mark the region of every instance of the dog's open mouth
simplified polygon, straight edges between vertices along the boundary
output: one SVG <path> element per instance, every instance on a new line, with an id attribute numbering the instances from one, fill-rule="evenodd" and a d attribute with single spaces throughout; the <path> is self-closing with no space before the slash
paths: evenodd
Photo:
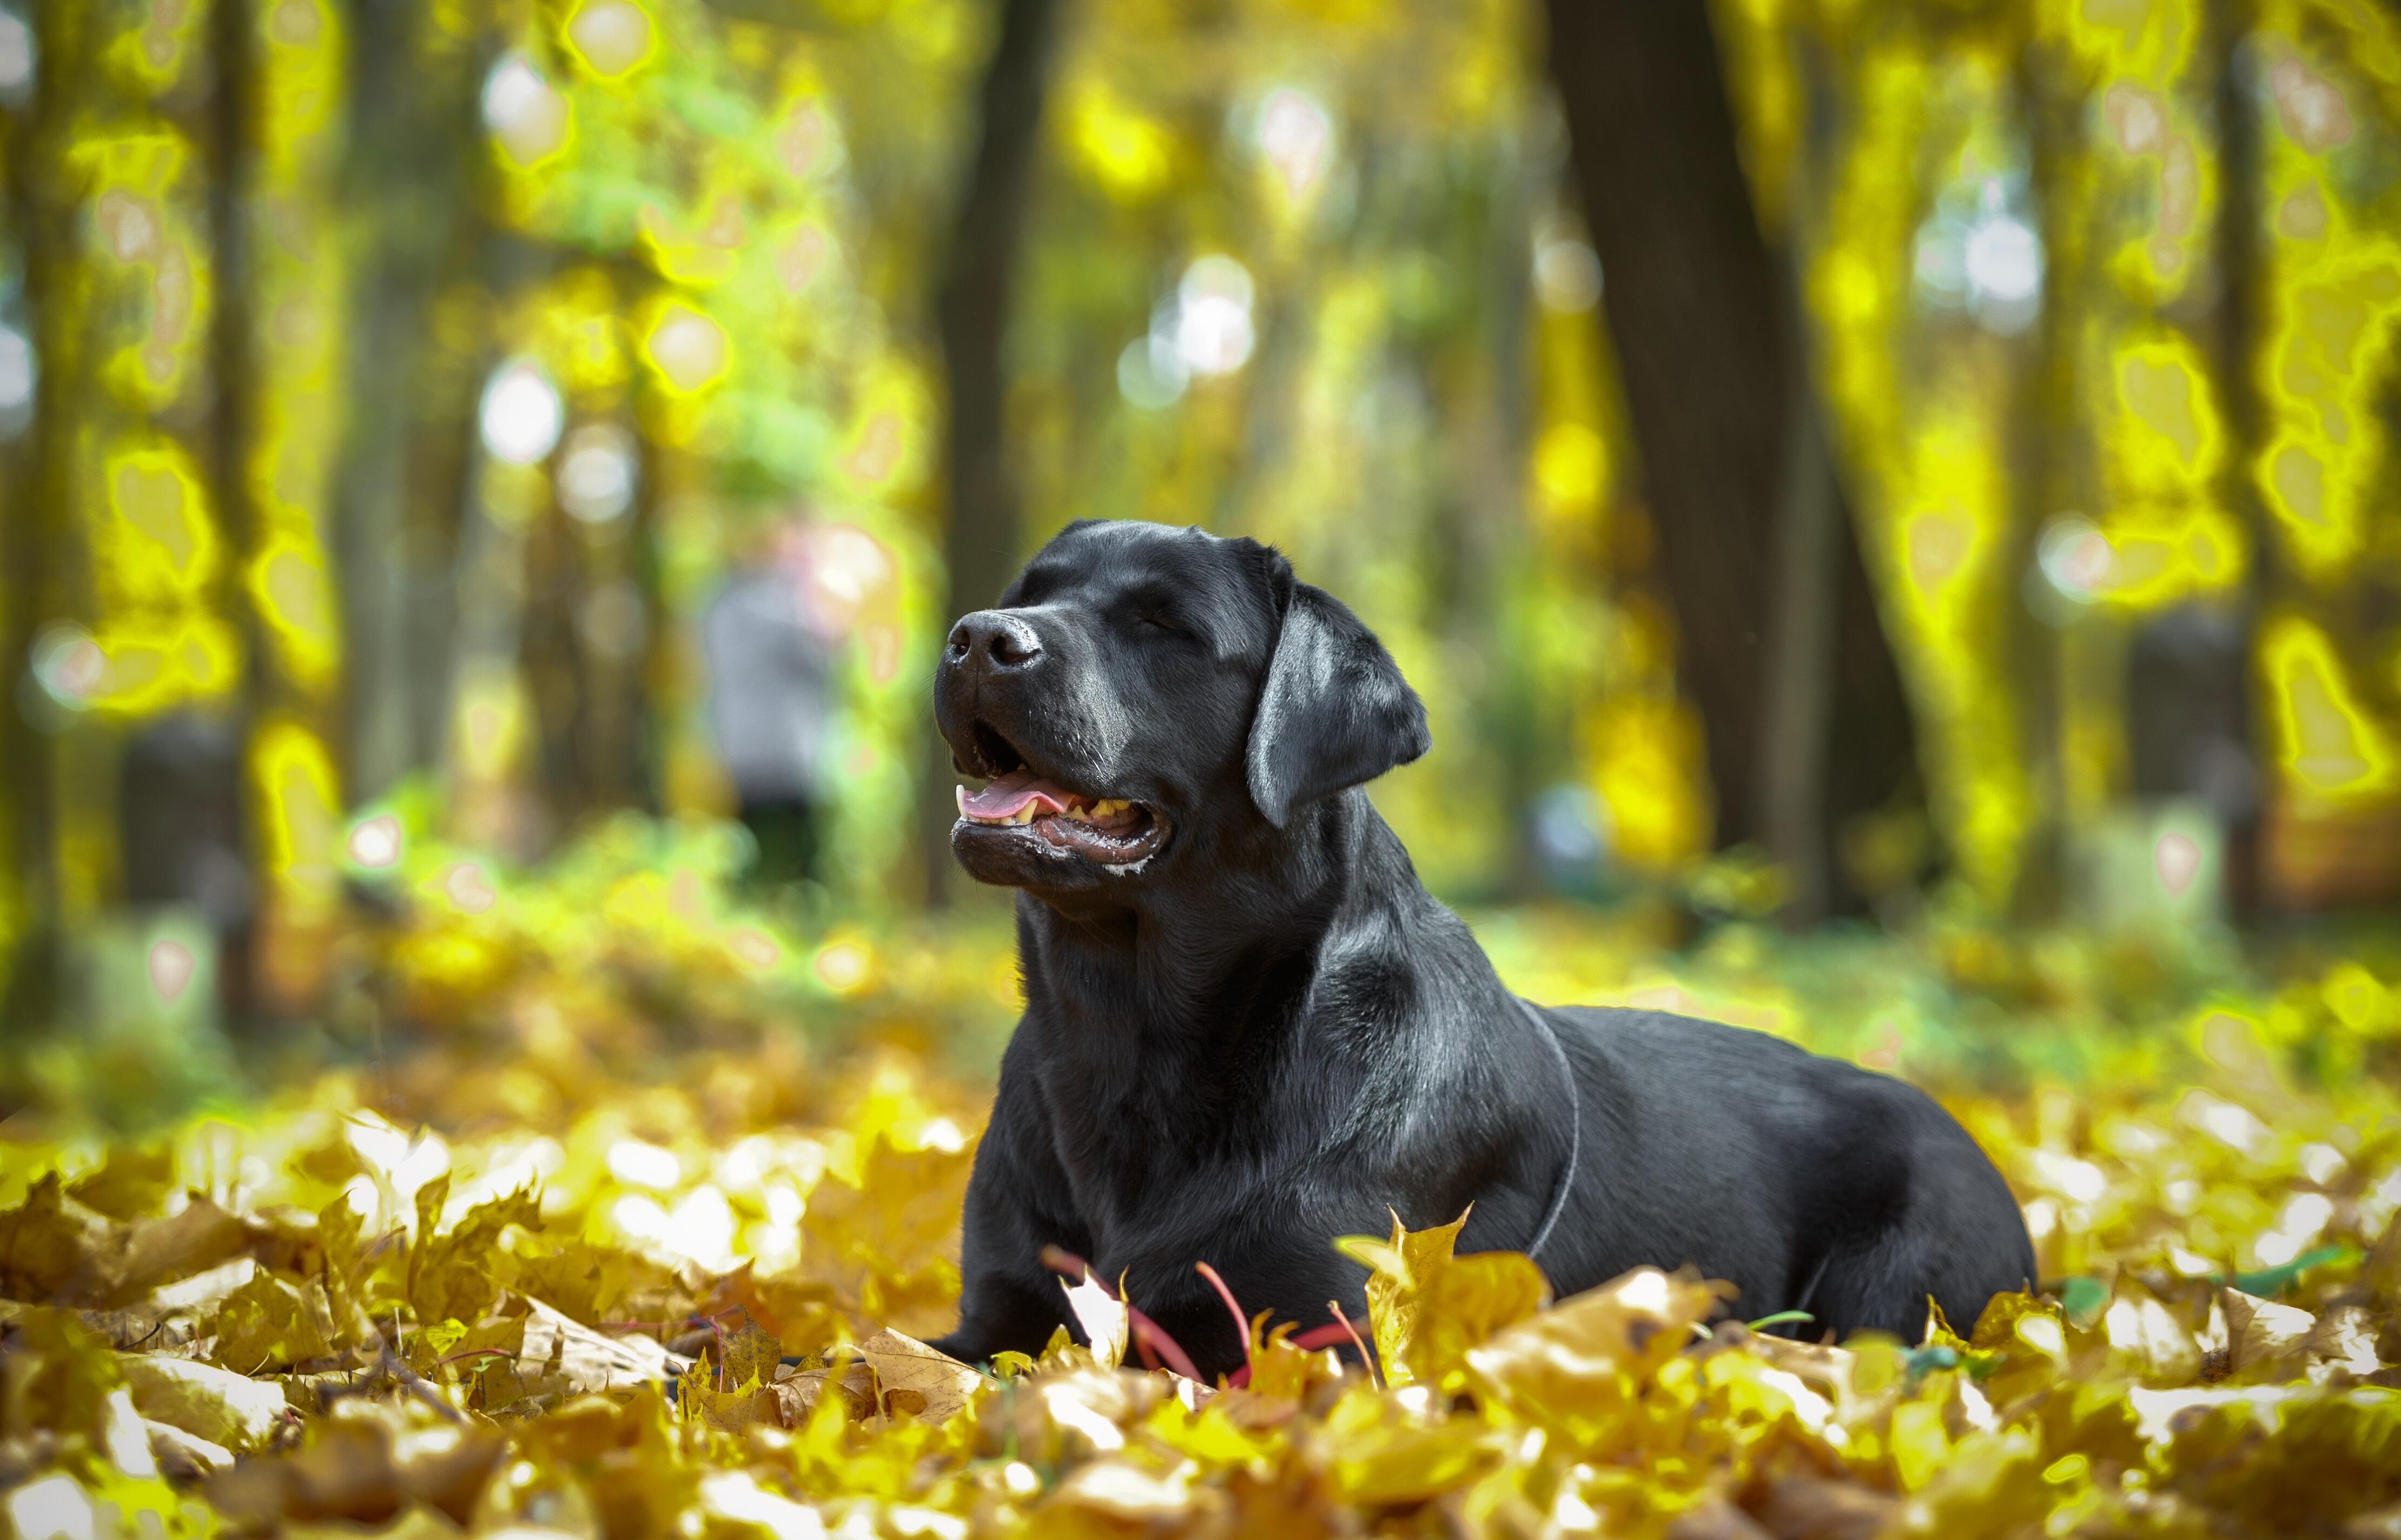
<path id="1" fill-rule="evenodd" d="M 1067 790 L 1022 767 L 997 776 L 981 790 L 957 789 L 958 812 L 965 823 L 988 828 L 1022 830 L 1020 838 L 1032 838 L 1094 862 L 1119 875 L 1137 874 L 1164 842 L 1168 825 L 1159 811 L 1148 805 L 1125 799 L 1094 797 Z"/>

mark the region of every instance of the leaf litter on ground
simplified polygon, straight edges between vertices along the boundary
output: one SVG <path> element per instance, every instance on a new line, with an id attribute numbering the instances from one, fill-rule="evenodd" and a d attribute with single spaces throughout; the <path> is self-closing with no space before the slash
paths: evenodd
<path id="1" fill-rule="evenodd" d="M 967 1367 L 926 1346 L 953 1319 L 958 1208 L 988 1088 L 940 1054 L 938 1004 L 1006 964 L 993 935 L 844 1002 L 892 1017 L 840 1053 L 768 1035 L 668 1056 L 608 1042 L 636 1007 L 613 993 L 590 1036 L 562 1025 L 606 974 L 525 943 L 455 1034 L 431 1033 L 402 1064 L 304 1076 L 250 1106 L 113 1139 L 51 1114 L 0 1127 L 0 1516 L 20 1540 L 220 1534 L 595 1537 L 1406 1534 L 1801 1537 L 2401 1535 L 2401 990 L 2348 949 L 2286 961 L 2275 985 L 2207 980 L 2143 1019 L 2104 999 L 2110 969 L 2051 941 L 1941 931 L 1861 957 L 1907 977 L 1866 992 L 1867 963 L 1749 933 L 1671 954 L 1625 940 L 1555 945 L 1573 920 L 1538 915 L 1496 925 L 1495 954 L 1529 992 L 1669 1004 L 1777 1029 L 1928 1080 L 2003 1166 L 2034 1229 L 2045 1278 L 1969 1321 L 1830 1343 L 1790 1318 L 1747 1325 L 1726 1285 L 1646 1267 L 1563 1301 L 1524 1256 L 1455 1254 L 1456 1225 L 1327 1240 L 1366 1269 L 1371 1371 L 1341 1333 L 1259 1322 L 1244 1383 L 1205 1386 L 1162 1367 L 1141 1302 L 1066 1259 L 1061 1330 L 1040 1355 Z M 662 974 L 650 939 L 646 996 L 718 988 Z M 2017 1039 L 1980 1063 L 1983 1017 Z M 385 955 L 403 993 L 412 954 L 397 938 Z M 693 943 L 679 968 L 737 968 Z"/>

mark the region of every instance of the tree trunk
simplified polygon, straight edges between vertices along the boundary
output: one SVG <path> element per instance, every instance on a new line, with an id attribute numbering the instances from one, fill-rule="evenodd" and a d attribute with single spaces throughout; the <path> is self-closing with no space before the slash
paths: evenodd
<path id="1" fill-rule="evenodd" d="M 347 714 L 342 746 L 344 784 L 356 800 L 380 797 L 408 772 L 432 767 L 441 752 L 448 673 L 443 662 L 454 615 L 446 594 L 460 473 L 444 452 L 472 407 L 475 380 L 428 377 L 426 319 L 446 279 L 473 265 L 475 228 L 468 175 L 477 150 L 474 49 L 434 60 L 419 44 L 420 8 L 401 0 L 349 0 L 350 118 L 344 183 L 367 224 L 351 301 L 351 344 L 347 363 L 348 434 L 334 491 L 333 552 L 343 604 Z"/>
<path id="2" fill-rule="evenodd" d="M 189 743 L 198 760 L 181 775 L 136 775 L 137 767 L 157 769 L 156 756 L 128 756 L 120 796 L 120 848 L 128 852 L 125 896 L 132 902 L 198 896 L 168 886 L 137 893 L 130 842 L 144 820 L 160 814 L 190 845 L 172 858 L 178 866 L 197 866 L 212 846 L 239 864 L 244 901 L 216 912 L 218 999 L 229 1025 L 241 1031 L 264 1029 L 258 974 L 263 952 L 259 879 L 264 873 L 254 821 L 241 819 L 239 789 L 251 735 L 277 700 L 267 635 L 239 578 L 245 558 L 259 549 L 261 531 L 246 464 L 254 437 L 257 386 L 251 244 L 253 129 L 257 87 L 254 7 L 245 0 L 218 0 L 210 17 L 215 75 L 206 125 L 214 307 L 208 354 L 213 388 L 203 452 L 228 553 L 211 603 L 235 623 L 243 640 L 243 668 L 229 710 L 236 736 L 213 764 L 198 733 L 188 739 L 162 723 L 146 724 L 145 737 L 164 732 L 166 743 Z M 228 772 L 237 795 L 228 806 L 224 796 Z"/>
<path id="3" fill-rule="evenodd" d="M 2220 194 L 2216 241 L 2218 290 L 2216 378 L 2229 438 L 2224 496 L 2247 534 L 2251 556 L 2232 620 L 2240 640 L 2210 688 L 2232 703 L 2225 753 L 2228 766 L 2214 798 L 2225 826 L 2224 879 L 2229 905 L 2240 918 L 2256 918 L 2267 907 L 2261 862 L 2263 770 L 2253 727 L 2256 720 L 2249 686 L 2257 620 L 2272 590 L 2277 555 L 2251 474 L 2262 439 L 2262 411 L 2252 363 L 2257 338 L 2257 299 L 2260 166 L 2259 126 L 2244 75 L 2242 49 L 2254 20 L 2252 0 L 2209 0 L 2208 14 L 2215 67 Z"/>
<path id="4" fill-rule="evenodd" d="M 1775 268 L 1755 222 L 1710 22 L 1702 0 L 1550 0 L 1551 66 L 1562 95 L 1577 182 L 1604 277 L 1603 306 L 1615 346 L 1666 581 L 1677 617 L 1682 680 L 1702 715 L 1722 846 L 1758 836 L 1761 696 L 1778 476 L 1785 437 L 1787 373 Z"/>
<path id="5" fill-rule="evenodd" d="M 1759 778 L 1758 826 L 1766 849 L 1784 869 L 1788 885 L 1787 923 L 1804 924 L 1824 917 L 1832 900 L 1832 852 L 1826 835 L 1827 776 L 1836 663 L 1843 513 L 1807 370 L 1794 348 L 1788 361 L 1790 426 L 1784 457 L 1784 481 L 1777 511 L 1777 565 L 1769 611 L 1774 624 L 1762 703 L 1761 747 L 1770 770 Z"/>
<path id="6" fill-rule="evenodd" d="M 6 115 L 3 141 L 10 229 L 22 271 L 24 327 L 40 368 L 30 417 L 7 453 L 7 505 L 0 515 L 0 646 L 10 698 L 0 711 L 0 784 L 5 784 L 7 872 L 5 900 L 11 936 L 0 974 L 0 1037 L 19 1041 L 51 1023 L 60 1004 L 56 777 L 59 758 L 56 737 L 35 722 L 26 669 L 42 627 L 69 614 L 64 566 L 71 534 L 69 458 L 81 399 L 72 323 L 76 211 L 62 195 L 60 169 L 83 82 L 84 54 L 75 18 L 60 0 L 29 10 L 41 42 L 32 103 Z"/>
<path id="7" fill-rule="evenodd" d="M 996 37 L 980 92 L 975 151 L 962 185 L 935 314 L 948 385 L 944 476 L 948 508 L 945 550 L 949 586 L 944 625 L 959 615 L 993 605 L 1012 575 L 1020 554 L 1018 507 L 1005 460 L 1005 339 L 1057 21 L 1058 0 L 1002 0 Z M 947 832 L 954 816 L 947 751 L 937 740 L 929 766 L 927 868 L 929 894 L 939 902 L 948 890 L 951 867 Z"/>
<path id="8" fill-rule="evenodd" d="M 1563 100 L 1578 187 L 1604 276 L 1603 297 L 1670 601 L 1678 618 L 1681 678 L 1702 716 L 1721 848 L 1765 838 L 1800 879 L 1804 912 L 1828 901 L 1833 834 L 1842 818 L 1880 807 L 1912 780 L 1914 756 L 1910 716 L 1832 464 L 1818 437 L 1797 320 L 1754 214 L 1708 9 L 1699 0 L 1548 0 L 1551 70 Z"/>

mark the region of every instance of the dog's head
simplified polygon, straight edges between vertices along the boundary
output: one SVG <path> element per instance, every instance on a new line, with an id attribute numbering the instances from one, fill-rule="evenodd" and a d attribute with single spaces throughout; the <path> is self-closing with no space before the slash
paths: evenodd
<path id="1" fill-rule="evenodd" d="M 1287 561 L 1268 546 L 1151 524 L 1086 522 L 1070 525 L 1030 562 L 995 608 L 965 616 L 952 630 L 935 679 L 936 719 L 961 772 L 988 780 L 981 791 L 961 790 L 952 845 L 962 865 L 978 879 L 1052 895 L 1173 883 L 1187 876 L 1196 852 L 1271 838 L 1308 806 L 1422 756 L 1430 742 L 1423 706 L 1379 640 L 1338 599 L 1296 579 Z"/>

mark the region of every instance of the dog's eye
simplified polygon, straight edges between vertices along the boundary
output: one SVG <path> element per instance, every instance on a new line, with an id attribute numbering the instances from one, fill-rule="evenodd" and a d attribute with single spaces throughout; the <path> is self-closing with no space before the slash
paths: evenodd
<path id="1" fill-rule="evenodd" d="M 1140 618 L 1138 623 L 1144 627 L 1168 634 L 1180 635 L 1185 634 L 1183 628 L 1161 617 L 1154 615 L 1145 615 Z"/>

